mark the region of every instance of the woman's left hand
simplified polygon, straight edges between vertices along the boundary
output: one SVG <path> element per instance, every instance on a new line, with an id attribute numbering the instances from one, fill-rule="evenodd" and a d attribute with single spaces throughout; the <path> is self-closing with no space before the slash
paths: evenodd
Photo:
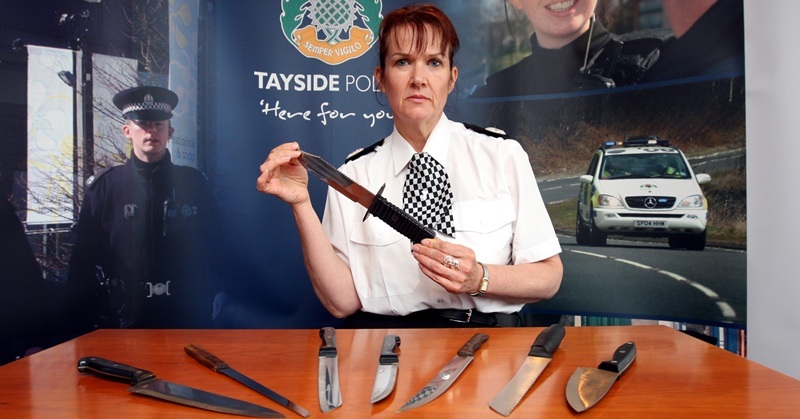
<path id="1" fill-rule="evenodd" d="M 476 260 L 474 251 L 468 247 L 447 242 L 440 239 L 425 239 L 419 244 L 413 244 L 412 249 L 413 256 L 418 262 L 423 273 L 451 293 L 477 293 L 483 274 L 483 270 Z"/>

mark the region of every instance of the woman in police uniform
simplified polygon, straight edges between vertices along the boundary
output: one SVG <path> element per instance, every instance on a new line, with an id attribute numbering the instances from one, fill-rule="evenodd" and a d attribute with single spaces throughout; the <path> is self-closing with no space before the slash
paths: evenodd
<path id="1" fill-rule="evenodd" d="M 424 152 L 435 160 L 448 176 L 452 198 L 444 219 L 452 217 L 452 226 L 447 223 L 432 225 L 443 234 L 416 245 L 373 216 L 362 222 L 366 209 L 333 191 L 329 192 L 322 224 L 313 209 L 307 189 L 308 174 L 296 159 L 301 155 L 298 143 L 288 143 L 274 148 L 262 166 L 257 183 L 259 191 L 277 196 L 291 206 L 300 234 L 307 270 L 319 299 L 334 316 L 346 318 L 348 327 L 519 326 L 518 312 L 524 303 L 552 297 L 559 288 L 562 275 L 559 244 L 539 193 L 527 155 L 517 142 L 494 137 L 449 120 L 443 113 L 448 94 L 454 87 L 459 73 L 453 62 L 459 39 L 450 21 L 438 8 L 428 5 L 410 5 L 386 14 L 379 30 L 380 62 L 374 77 L 390 105 L 396 127 L 387 138 L 356 155 L 340 169 L 352 179 L 374 192 L 384 185 L 383 195 L 394 204 L 416 200 L 405 192 L 411 158 Z M 435 197 L 419 198 L 425 204 Z"/>

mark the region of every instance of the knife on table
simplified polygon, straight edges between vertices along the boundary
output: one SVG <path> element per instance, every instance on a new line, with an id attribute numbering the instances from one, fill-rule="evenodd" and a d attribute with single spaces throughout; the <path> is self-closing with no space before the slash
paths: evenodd
<path id="1" fill-rule="evenodd" d="M 371 214 L 382 220 L 394 229 L 408 238 L 414 243 L 418 243 L 427 238 L 434 238 L 436 234 L 434 230 L 424 226 L 406 212 L 381 196 L 383 187 L 378 191 L 377 195 L 355 182 L 320 157 L 303 151 L 298 160 L 304 167 L 314 173 L 330 186 L 351 200 L 358 203 L 368 209 L 364 219 Z"/>
<path id="2" fill-rule="evenodd" d="M 384 338 L 379 359 L 379 363 L 372 392 L 371 403 L 375 403 L 387 397 L 393 390 L 395 386 L 399 363 L 399 358 L 397 354 L 397 350 L 401 342 L 400 337 L 396 335 L 389 335 Z"/>
<path id="3" fill-rule="evenodd" d="M 633 362 L 636 356 L 636 347 L 633 341 L 629 341 L 617 348 L 611 360 L 604 361 L 596 368 L 577 368 L 568 381 L 566 389 L 566 397 L 569 404 L 575 411 L 582 412 L 592 407 L 606 394 L 618 377 L 626 371 Z"/>
<path id="4" fill-rule="evenodd" d="M 227 397 L 186 386 L 165 381 L 157 378 L 152 372 L 97 357 L 82 357 L 78 362 L 78 370 L 83 373 L 91 373 L 103 377 L 130 382 L 134 385 L 127 390 L 131 392 L 194 407 L 219 412 L 253 417 L 276 418 L 281 418 L 285 416 L 273 410 L 240 400 Z"/>
<path id="5" fill-rule="evenodd" d="M 319 352 L 318 393 L 320 408 L 322 412 L 327 412 L 342 406 L 342 398 L 340 390 L 338 375 L 338 355 L 336 345 L 336 333 L 334 328 L 330 327 L 324 327 L 320 329 L 320 335 L 322 342 Z"/>
<path id="6" fill-rule="evenodd" d="M 512 411 L 518 404 L 551 360 L 554 353 L 560 344 L 565 334 L 564 326 L 560 324 L 553 324 L 542 331 L 535 339 L 526 359 L 515 375 L 500 392 L 490 401 L 489 406 L 502 415 L 509 416 Z"/>
<path id="7" fill-rule="evenodd" d="M 310 416 L 310 412 L 306 409 L 289 400 L 232 368 L 226 363 L 219 358 L 202 348 L 193 344 L 189 344 L 184 347 L 186 353 L 199 362 L 212 370 L 223 374 L 231 378 L 270 399 L 304 417 Z"/>
<path id="8" fill-rule="evenodd" d="M 461 347 L 456 356 L 451 359 L 422 389 L 400 408 L 397 412 L 407 411 L 424 405 L 430 402 L 446 391 L 460 375 L 469 364 L 474 357 L 475 353 L 488 338 L 488 335 L 479 333 L 474 335 L 465 345 Z"/>

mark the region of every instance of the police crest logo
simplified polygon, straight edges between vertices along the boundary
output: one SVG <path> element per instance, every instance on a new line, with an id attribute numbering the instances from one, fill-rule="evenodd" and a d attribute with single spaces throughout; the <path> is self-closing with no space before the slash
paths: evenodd
<path id="1" fill-rule="evenodd" d="M 366 53 L 377 40 L 377 33 L 381 20 L 382 0 L 282 0 L 281 26 L 284 34 L 300 53 L 309 58 L 315 58 L 331 65 L 337 65 Z"/>

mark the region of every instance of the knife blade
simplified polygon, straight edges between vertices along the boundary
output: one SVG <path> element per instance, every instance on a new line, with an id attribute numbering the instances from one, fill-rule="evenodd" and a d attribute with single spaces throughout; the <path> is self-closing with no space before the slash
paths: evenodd
<path id="1" fill-rule="evenodd" d="M 568 381 L 566 391 L 566 397 L 569 404 L 575 411 L 582 412 L 590 408 L 603 398 L 614 383 L 629 367 L 633 362 L 636 356 L 636 347 L 633 341 L 629 341 L 618 347 L 611 360 L 604 361 L 596 368 L 577 368 Z"/>
<path id="2" fill-rule="evenodd" d="M 159 379 L 152 372 L 98 357 L 90 356 L 81 358 L 78 362 L 78 370 L 82 373 L 90 373 L 102 377 L 129 382 L 134 385 L 127 390 L 131 392 L 198 408 L 219 412 L 253 417 L 276 418 L 281 418 L 285 416 L 271 409 L 240 400 L 231 398 Z"/>
<path id="3" fill-rule="evenodd" d="M 399 358 L 397 354 L 397 350 L 401 342 L 400 337 L 396 335 L 389 335 L 384 338 L 379 359 L 379 363 L 372 392 L 371 403 L 375 403 L 387 397 L 394 390 L 399 364 Z"/>
<path id="4" fill-rule="evenodd" d="M 426 385 L 396 412 L 402 412 L 417 408 L 430 402 L 446 391 L 467 367 L 474 357 L 475 353 L 488 338 L 488 335 L 479 333 L 472 336 L 469 341 L 460 348 L 456 356 L 451 359 Z"/>
<path id="5" fill-rule="evenodd" d="M 327 184 L 353 201 L 368 209 L 364 219 L 371 214 L 382 220 L 394 229 L 408 238 L 414 243 L 418 243 L 427 238 L 434 238 L 436 234 L 434 230 L 423 225 L 402 209 L 396 206 L 381 196 L 383 189 L 382 186 L 376 195 L 349 178 L 320 157 L 303 151 L 298 160 L 304 167 L 314 173 Z"/>
<path id="6" fill-rule="evenodd" d="M 320 329 L 320 335 L 322 342 L 319 353 L 318 393 L 320 408 L 323 412 L 327 412 L 342 406 L 342 397 L 339 384 L 338 375 L 338 354 L 336 344 L 336 333 L 334 328 L 330 327 L 324 327 Z"/>
<path id="7" fill-rule="evenodd" d="M 306 409 L 289 400 L 268 388 L 232 368 L 226 363 L 211 353 L 197 345 L 189 344 L 184 347 L 186 353 L 203 365 L 213 370 L 229 377 L 272 400 L 285 407 L 304 417 L 310 416 L 310 412 Z"/>
<path id="8" fill-rule="evenodd" d="M 560 324 L 553 324 L 545 329 L 537 336 L 530 349 L 526 359 L 515 375 L 500 392 L 489 403 L 490 407 L 504 416 L 509 416 L 542 372 L 552 359 L 554 353 L 560 344 L 565 334 L 564 326 Z"/>

